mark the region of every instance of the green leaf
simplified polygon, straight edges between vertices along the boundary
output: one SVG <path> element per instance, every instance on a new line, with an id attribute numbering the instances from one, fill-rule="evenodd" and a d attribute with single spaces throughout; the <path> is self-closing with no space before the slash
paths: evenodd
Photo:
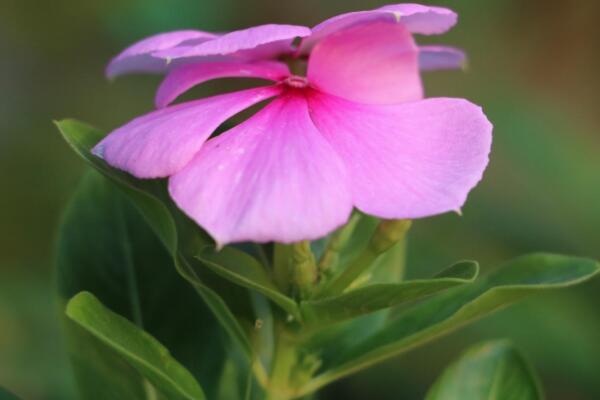
<path id="1" fill-rule="evenodd" d="M 477 262 L 464 261 L 455 264 L 444 271 L 435 279 L 412 280 L 399 283 L 383 284 L 373 284 L 349 291 L 341 295 L 320 300 L 302 302 L 301 307 L 304 320 L 308 323 L 312 323 L 321 327 L 326 324 L 338 322 L 383 309 L 414 301 L 452 287 L 473 282 L 477 276 L 479 269 Z"/>
<path id="2" fill-rule="evenodd" d="M 190 370 L 205 387 L 209 396 L 212 390 L 211 383 L 218 379 L 222 366 L 225 349 L 222 340 L 222 331 L 210 311 L 188 283 L 172 267 L 172 259 L 138 211 L 125 196 L 112 184 L 94 171 L 85 176 L 66 211 L 61 225 L 57 250 L 57 281 L 60 296 L 64 302 L 82 291 L 90 291 L 112 310 L 134 322 L 167 346 L 178 360 Z M 127 374 L 125 367 L 113 358 L 97 356 L 102 353 L 101 347 L 96 350 L 85 333 L 77 331 L 72 324 L 67 324 L 68 344 L 78 380 L 86 383 L 79 386 L 84 390 L 92 390 L 95 395 L 108 388 L 108 384 L 94 390 L 91 381 L 105 380 L 109 382 L 114 379 L 106 374 Z M 80 357 L 83 349 L 91 354 L 87 359 Z M 135 390 L 122 384 L 123 390 Z M 116 396 L 111 390 L 111 398 Z"/>
<path id="3" fill-rule="evenodd" d="M 106 308 L 98 299 L 88 292 L 82 292 L 67 303 L 66 315 L 122 357 L 168 399 L 201 400 L 205 398 L 204 393 L 190 372 L 175 360 L 161 343 L 126 319 Z"/>
<path id="4" fill-rule="evenodd" d="M 542 400 L 543 396 L 537 376 L 522 355 L 508 341 L 494 341 L 476 345 L 464 353 L 458 360 L 448 367 L 432 387 L 427 395 L 426 400 L 491 400 L 495 399 L 512 400 Z"/>
<path id="5" fill-rule="evenodd" d="M 139 180 L 124 172 L 111 167 L 101 159 L 92 154 L 91 149 L 105 136 L 102 132 L 88 125 L 75 120 L 68 119 L 55 123 L 65 140 L 78 155 L 90 165 L 114 182 L 118 184 L 132 200 L 144 215 L 161 240 L 170 249 L 177 247 L 177 232 L 176 227 L 167 207 L 163 204 L 164 196 L 161 183 L 155 180 Z"/>
<path id="6" fill-rule="evenodd" d="M 112 399 L 117 400 L 146 400 L 148 392 L 157 392 L 150 383 L 144 384 L 145 380 L 138 372 L 119 355 L 110 349 L 103 343 L 70 319 L 65 314 L 62 321 L 64 325 L 68 352 L 80 398 L 94 400 Z"/>
<path id="7" fill-rule="evenodd" d="M 105 136 L 102 132 L 86 124 L 73 120 L 68 119 L 56 123 L 63 137 L 72 148 L 89 164 L 119 186 L 144 217 L 168 251 L 179 273 L 187 279 L 201 296 L 230 337 L 236 342 L 248 357 L 252 358 L 252 351 L 248 337 L 230 307 L 232 302 L 226 302 L 223 297 L 229 294 L 228 299 L 233 299 L 239 302 L 243 299 L 239 292 L 239 288 L 228 287 L 227 290 L 216 291 L 201 278 L 202 268 L 195 268 L 192 260 L 186 259 L 182 253 L 181 233 L 180 235 L 182 216 L 176 221 L 172 215 L 177 211 L 169 207 L 170 201 L 162 183 L 155 180 L 139 180 L 126 173 L 112 168 L 101 159 L 91 154 L 92 147 Z M 212 242 L 207 236 L 202 237 L 197 234 L 200 230 L 196 229 L 195 241 L 201 241 L 201 247 Z"/>
<path id="8" fill-rule="evenodd" d="M 227 247 L 215 252 L 213 247 L 208 247 L 196 256 L 200 260 L 209 268 L 217 274 L 239 285 L 259 292 L 279 306 L 285 311 L 298 319 L 300 318 L 299 311 L 296 302 L 279 291 L 271 279 L 266 269 L 253 257 L 246 253 L 231 247 Z"/>
<path id="9" fill-rule="evenodd" d="M 309 393 L 335 380 L 407 351 L 459 328 L 471 322 L 517 301 L 529 295 L 548 290 L 569 287 L 590 279 L 600 271 L 598 262 L 587 259 L 540 253 L 520 257 L 506 264 L 494 273 L 473 284 L 451 289 L 442 294 L 408 309 L 375 333 L 357 343 L 353 343 L 345 348 L 339 348 L 334 352 L 335 356 L 323 360 L 322 373 L 314 378 L 301 393 Z"/>

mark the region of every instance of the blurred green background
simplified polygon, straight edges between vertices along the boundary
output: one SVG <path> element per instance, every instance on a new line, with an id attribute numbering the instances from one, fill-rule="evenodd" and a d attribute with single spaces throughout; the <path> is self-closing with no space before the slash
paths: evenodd
<path id="1" fill-rule="evenodd" d="M 311 25 L 338 13 L 384 5 L 382 1 L 340 0 L 243 1 L 239 0 L 57 0 L 50 2 L 27 0 L 0 0 L 0 177 L 4 188 L 0 200 L 0 384 L 27 399 L 74 399 L 68 363 L 63 350 L 54 296 L 52 253 L 56 227 L 62 210 L 83 171 L 84 165 L 64 144 L 50 121 L 73 116 L 108 130 L 151 108 L 158 77 L 134 76 L 108 83 L 102 73 L 109 58 L 133 41 L 153 33 L 184 28 L 224 31 L 270 22 Z M 470 62 L 467 72 L 432 72 L 425 76 L 429 96 L 463 96 L 483 106 L 495 126 L 494 149 L 485 179 L 472 194 L 462 217 L 447 215 L 416 222 L 411 233 L 409 246 L 409 274 L 422 277 L 458 259 L 473 258 L 488 267 L 527 251 L 545 250 L 600 258 L 600 77 L 600 26 L 597 22 L 600 2 L 592 1 L 523 0 L 438 1 L 430 4 L 448 5 L 460 13 L 460 23 L 448 36 L 419 38 L 420 42 L 453 44 L 468 50 Z M 420 399 L 439 371 L 467 345 L 484 338 L 510 337 L 523 350 L 541 372 L 549 399 L 600 399 L 600 312 L 600 280 L 581 287 L 527 301 L 419 350 L 349 378 L 324 390 L 323 399 Z"/>

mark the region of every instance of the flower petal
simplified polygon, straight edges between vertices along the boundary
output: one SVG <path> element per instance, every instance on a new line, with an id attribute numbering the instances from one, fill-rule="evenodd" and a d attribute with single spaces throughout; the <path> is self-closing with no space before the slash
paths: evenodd
<path id="1" fill-rule="evenodd" d="M 197 44 L 217 37 L 217 35 L 212 33 L 193 30 L 183 30 L 154 35 L 144 39 L 134 44 L 123 51 L 110 62 L 106 70 L 106 75 L 111 78 L 124 74 L 135 72 L 149 72 L 156 73 L 165 71 L 167 67 L 166 62 L 162 59 L 151 56 L 153 52 L 172 48 L 182 44 Z"/>
<path id="2" fill-rule="evenodd" d="M 362 24 L 330 35 L 314 47 L 308 62 L 308 79 L 311 84 L 324 92 L 362 103 L 389 104 L 420 99 L 424 96 L 418 66 L 418 50 L 410 33 L 402 25 L 379 21 Z"/>
<path id="3" fill-rule="evenodd" d="M 316 94 L 308 98 L 314 123 L 346 162 L 351 180 L 354 205 L 365 213 L 389 219 L 417 218 L 438 214 L 453 210 L 458 211 L 464 203 L 469 192 L 480 180 L 488 162 L 488 155 L 490 150 L 492 126 L 479 107 L 463 99 L 437 98 L 396 105 L 378 106 L 354 103 L 324 94 Z"/>
<path id="4" fill-rule="evenodd" d="M 299 50 L 301 54 L 308 54 L 315 45 L 326 37 L 334 33 L 356 25 L 378 21 L 383 21 L 393 23 L 398 23 L 404 26 L 412 33 L 429 35 L 432 34 L 440 34 L 445 32 L 457 23 L 457 15 L 451 10 L 446 8 L 427 6 L 416 4 L 397 4 L 385 6 L 375 10 L 352 12 L 339 15 L 324 21 L 313 28 L 311 35 L 303 39 Z"/>
<path id="5" fill-rule="evenodd" d="M 286 243 L 322 237 L 347 221 L 352 208 L 345 168 L 341 159 L 317 130 L 310 119 L 306 101 L 302 94 L 291 92 L 278 98 L 246 122 L 209 141 L 185 168 L 170 178 L 169 187 L 171 195 L 180 208 L 211 234 L 220 245 L 232 242 L 247 241 L 263 242 L 274 241 Z"/>
<path id="6" fill-rule="evenodd" d="M 419 66 L 421 70 L 427 71 L 447 69 L 459 69 L 464 67 L 466 62 L 466 54 L 461 50 L 453 47 L 443 46 L 419 46 Z"/>
<path id="7" fill-rule="evenodd" d="M 115 130 L 94 147 L 93 152 L 112 166 L 126 171 L 139 178 L 155 178 L 169 176 L 183 168 L 194 156 L 217 127 L 232 116 L 250 106 L 278 94 L 281 90 L 275 86 L 252 89 L 221 95 L 185 103 L 146 114 Z"/>
<path id="8" fill-rule="evenodd" d="M 409 29 L 412 33 L 428 35 L 439 34 L 445 33 L 455 25 L 458 19 L 457 13 L 447 8 L 415 4 L 396 4 L 394 5 L 388 5 L 380 8 L 376 11 L 390 12 L 394 14 L 397 19 Z"/>
<path id="9" fill-rule="evenodd" d="M 163 108 L 172 102 L 181 94 L 193 87 L 204 82 L 214 79 L 229 77 L 246 77 L 261 78 L 276 81 L 284 78 L 290 74 L 289 70 L 286 64 L 274 61 L 241 62 L 230 61 L 226 62 L 196 63 L 183 65 L 171 71 L 166 77 L 160 86 L 156 94 L 155 103 L 158 108 Z"/>
<path id="10" fill-rule="evenodd" d="M 154 52 L 155 56 L 171 60 L 184 57 L 193 57 L 231 54 L 243 50 L 256 49 L 262 58 L 266 54 L 272 57 L 276 51 L 285 52 L 292 52 L 292 41 L 297 37 L 303 37 L 310 34 L 310 29 L 304 26 L 288 25 L 269 24 L 236 31 L 230 32 L 212 40 L 201 43 L 197 45 L 185 46 L 180 46 L 162 51 Z M 251 58 L 252 53 L 246 53 L 245 56 Z M 267 45 L 267 51 L 261 47 Z"/>

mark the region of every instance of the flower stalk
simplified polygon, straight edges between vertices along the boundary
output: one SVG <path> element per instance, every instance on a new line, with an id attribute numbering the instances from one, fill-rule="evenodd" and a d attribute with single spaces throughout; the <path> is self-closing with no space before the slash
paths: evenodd
<path id="1" fill-rule="evenodd" d="M 349 286 L 364 272 L 372 266 L 376 259 L 405 237 L 406 233 L 411 225 L 411 220 L 383 220 L 379 224 L 365 249 L 346 267 L 334 278 L 325 285 L 317 294 L 316 298 L 322 298 L 332 294 L 344 292 L 343 291 Z"/>
<path id="2" fill-rule="evenodd" d="M 296 348 L 284 330 L 285 329 L 277 329 L 276 344 L 271 373 L 267 389 L 266 400 L 286 400 L 294 397 L 291 391 L 291 381 L 292 371 L 297 362 L 297 352 Z"/>
<path id="3" fill-rule="evenodd" d="M 318 265 L 319 274 L 324 278 L 331 277 L 334 272 L 335 267 L 339 264 L 339 256 L 344 246 L 350 238 L 362 216 L 357 213 L 352 215 L 352 216 L 347 224 L 332 235 L 323 254 L 320 259 Z"/>

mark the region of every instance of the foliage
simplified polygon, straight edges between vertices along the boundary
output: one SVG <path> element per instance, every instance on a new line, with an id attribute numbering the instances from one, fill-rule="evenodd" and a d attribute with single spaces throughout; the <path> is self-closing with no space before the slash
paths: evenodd
<path id="1" fill-rule="evenodd" d="M 448 367 L 432 387 L 425 400 L 457 400 L 461 399 L 478 400 L 504 399 L 509 400 L 542 400 L 543 396 L 537 376 L 522 355 L 508 342 L 503 340 L 478 344 L 467 350 L 458 360 Z"/>
<path id="2" fill-rule="evenodd" d="M 69 120 L 57 123 L 68 144 L 108 180 L 96 174 L 87 176 L 64 219 L 59 250 L 59 283 L 65 300 L 83 290 L 94 294 L 78 294 L 66 308 L 74 360 L 82 387 L 99 388 L 109 386 L 114 398 L 142 396 L 148 384 L 163 395 L 177 393 L 202 399 L 198 384 L 185 372 L 187 368 L 210 398 L 221 386 L 214 383 L 232 378 L 232 384 L 251 369 L 259 385 L 252 387 L 237 383 L 238 393 L 247 388 L 252 396 L 266 395 L 283 399 L 307 395 L 333 381 L 438 338 L 529 295 L 543 291 L 567 287 L 586 281 L 600 271 L 596 261 L 543 253 L 520 257 L 503 265 L 490 274 L 476 280 L 479 268 L 475 262 L 460 262 L 428 279 L 399 281 L 402 267 L 397 246 L 364 268 L 364 272 L 346 289 L 335 292 L 319 292 L 319 285 L 327 287 L 327 282 L 318 282 L 315 294 L 301 297 L 292 285 L 281 285 L 281 277 L 292 276 L 294 264 L 286 262 L 299 248 L 264 245 L 257 249 L 246 244 L 217 251 L 212 240 L 178 211 L 167 197 L 162 181 L 140 181 L 109 167 L 88 151 L 104 135 L 84 124 Z M 356 229 L 333 237 L 344 237 L 344 243 L 337 242 L 331 277 L 355 261 L 377 230 Z M 88 357 L 77 351 L 87 339 L 95 343 L 97 365 L 90 367 Z M 183 324 L 192 322 L 199 330 L 193 341 L 177 340 L 172 338 L 190 330 Z M 157 316 L 150 307 L 162 307 L 160 328 L 144 321 Z M 177 321 L 175 311 L 192 307 L 196 307 L 184 321 Z M 235 347 L 213 340 L 223 331 Z M 155 353 L 165 353 L 165 347 L 174 355 L 161 363 Z M 129 381 L 137 382 L 137 387 L 127 387 Z M 114 350 L 104 353 L 103 346 Z M 189 360 L 192 353 L 197 364 Z"/>

